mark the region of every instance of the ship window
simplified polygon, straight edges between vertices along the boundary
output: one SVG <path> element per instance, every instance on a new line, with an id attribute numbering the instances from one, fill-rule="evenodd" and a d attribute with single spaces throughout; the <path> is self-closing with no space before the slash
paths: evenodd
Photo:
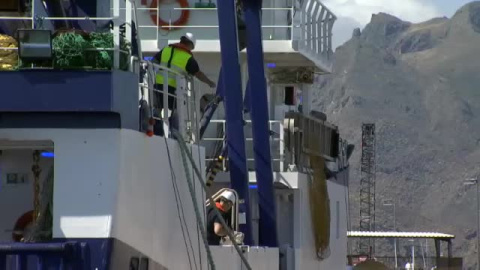
<path id="1" fill-rule="evenodd" d="M 0 145 L 0 212 L 3 216 L 0 220 L 0 242 L 21 242 L 23 237 L 39 242 L 51 240 L 43 235 L 51 236 L 53 214 L 51 211 L 53 203 L 54 182 L 54 158 L 46 158 L 41 155 L 45 152 L 52 153 L 54 152 L 53 142 L 45 141 L 10 141 L 4 142 Z M 37 233 L 36 230 L 27 230 L 34 224 L 33 218 L 33 213 L 36 207 L 44 219 L 39 219 L 34 223 L 45 229 L 45 232 Z M 38 199 L 38 204 L 34 203 L 35 195 Z M 15 200 L 11 198 L 23 198 L 20 200 Z"/>
<path id="2" fill-rule="evenodd" d="M 295 105 L 295 90 L 293 86 L 286 86 L 284 90 L 284 104 L 287 105 L 291 106 Z"/>
<path id="3" fill-rule="evenodd" d="M 149 268 L 149 259 L 146 257 L 142 257 L 141 260 L 139 270 L 148 270 Z"/>
<path id="4" fill-rule="evenodd" d="M 129 270 L 138 270 L 139 268 L 139 258 L 137 257 L 131 257 L 130 261 Z"/>

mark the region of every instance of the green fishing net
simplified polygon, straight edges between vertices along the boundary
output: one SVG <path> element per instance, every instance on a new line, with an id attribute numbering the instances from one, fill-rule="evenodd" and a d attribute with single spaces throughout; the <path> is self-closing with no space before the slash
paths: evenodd
<path id="1" fill-rule="evenodd" d="M 90 33 L 90 48 L 99 49 L 93 52 L 93 58 L 88 58 L 91 64 L 94 68 L 101 69 L 110 69 L 113 65 L 113 50 L 102 50 L 108 48 L 114 48 L 113 34 L 109 33 Z M 120 41 L 120 50 L 122 51 L 120 55 L 120 69 L 124 70 L 128 68 L 129 49 L 129 45 L 125 40 L 121 38 Z"/>
<path id="2" fill-rule="evenodd" d="M 70 32 L 72 33 L 67 32 L 59 35 L 55 37 L 52 41 L 54 61 L 54 66 L 61 68 L 67 68 L 80 67 L 85 66 L 86 62 L 85 55 L 86 49 L 90 47 L 89 42 L 81 35 L 76 33 Z"/>
<path id="3" fill-rule="evenodd" d="M 114 55 L 113 49 L 114 45 L 113 38 L 113 34 L 109 33 L 97 33 L 83 34 L 72 32 L 67 32 L 58 35 L 53 39 L 54 67 L 59 68 L 76 68 L 99 69 L 110 69 L 113 67 Z M 120 69 L 124 70 L 128 69 L 128 64 L 130 44 L 126 43 L 125 39 L 121 38 L 120 45 L 120 50 L 123 51 L 120 55 Z"/>

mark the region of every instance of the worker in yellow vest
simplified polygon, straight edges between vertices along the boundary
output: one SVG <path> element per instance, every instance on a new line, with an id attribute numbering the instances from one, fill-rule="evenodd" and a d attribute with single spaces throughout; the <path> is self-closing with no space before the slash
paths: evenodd
<path id="1" fill-rule="evenodd" d="M 195 48 L 196 42 L 195 38 L 192 33 L 187 33 L 181 37 L 179 43 L 171 44 L 165 47 L 158 53 L 154 57 L 153 62 L 162 66 L 164 66 L 172 70 L 187 74 L 192 75 L 212 88 L 213 88 L 217 85 L 211 80 L 200 70 L 198 62 L 195 59 L 191 51 Z M 177 85 L 175 74 L 169 72 L 168 77 L 168 90 L 170 94 L 175 94 Z M 159 90 L 163 90 L 163 86 L 165 82 L 164 77 L 162 72 L 159 72 L 156 76 L 156 81 L 155 88 Z M 156 101 L 159 112 L 161 112 L 163 108 L 163 94 L 156 92 Z M 171 112 L 176 108 L 175 103 L 175 99 L 169 95 L 168 102 L 168 108 Z"/>

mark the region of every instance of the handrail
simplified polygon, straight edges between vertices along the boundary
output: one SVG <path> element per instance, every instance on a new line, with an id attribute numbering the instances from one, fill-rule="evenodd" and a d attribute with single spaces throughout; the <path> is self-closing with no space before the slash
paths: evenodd
<path id="1" fill-rule="evenodd" d="M 208 11 L 219 10 L 216 8 L 171 8 L 174 10 L 203 10 Z M 290 8 L 263 8 L 260 10 L 286 10 L 288 11 L 292 9 L 292 8 L 288 7 Z M 153 9 L 155 9 L 154 7 Z"/>
<path id="2" fill-rule="evenodd" d="M 10 16 L 0 16 L 0 20 L 34 20 L 38 18 L 42 20 L 86 20 L 86 21 L 90 20 L 94 21 L 103 20 L 112 20 L 115 18 L 111 17 L 90 17 L 86 16 L 80 17 L 57 17 L 41 16 L 33 18 L 34 17 L 30 17 Z"/>
<path id="3" fill-rule="evenodd" d="M 178 26 L 172 25 L 160 26 L 158 27 L 162 28 L 219 28 L 219 26 L 217 25 L 180 25 Z M 292 28 L 292 26 L 290 25 L 262 25 L 262 28 Z M 142 28 L 155 28 L 158 26 L 139 26 Z"/>
<path id="4" fill-rule="evenodd" d="M 192 78 L 192 76 L 189 76 L 187 73 L 178 71 L 161 65 L 156 63 L 151 62 L 143 60 L 141 60 L 141 62 L 150 64 L 154 67 L 160 69 L 165 70 L 176 75 L 182 76 L 186 76 L 188 78 Z"/>
<path id="5" fill-rule="evenodd" d="M 320 0 L 307 0 L 303 2 L 297 15 L 294 19 L 295 29 L 294 28 L 295 42 L 294 47 L 312 60 L 321 59 L 328 65 L 327 69 L 331 69 L 331 57 L 333 53 L 332 40 L 332 34 L 333 26 L 337 18 Z"/>
<path id="6" fill-rule="evenodd" d="M 185 140 L 190 142 L 194 141 L 197 136 L 196 132 L 197 128 L 197 113 L 192 112 L 196 109 L 195 95 L 193 90 L 194 84 L 193 77 L 185 73 L 158 64 L 143 60 L 138 60 L 139 71 L 143 68 L 147 77 L 139 86 L 140 96 L 146 101 L 149 106 L 151 118 L 157 120 L 162 120 L 164 128 L 164 136 L 170 137 L 169 130 L 170 129 L 169 120 L 173 112 L 168 107 L 168 100 L 173 98 L 177 113 L 178 119 L 175 123 L 178 123 L 179 132 L 183 135 Z M 176 94 L 169 93 L 168 89 L 169 87 L 167 83 L 163 84 L 163 88 L 159 89 L 155 87 L 156 83 L 156 76 L 162 74 L 165 82 L 173 75 L 177 81 Z M 161 105 L 154 103 L 155 93 L 159 93 L 163 95 L 162 111 L 159 111 L 159 116 L 156 115 L 156 109 Z M 147 89 L 147 96 L 144 95 L 144 89 Z"/>
<path id="7" fill-rule="evenodd" d="M 39 19 L 46 20 L 76 20 L 95 21 L 100 21 L 107 20 L 107 21 L 115 19 L 112 17 L 87 17 L 89 16 L 81 17 L 51 17 L 45 16 L 47 17 L 38 17 Z"/>
<path id="8" fill-rule="evenodd" d="M 148 29 L 155 29 L 156 39 L 152 38 L 152 40 L 156 40 L 159 45 L 160 40 L 167 39 L 165 34 L 162 34 L 162 31 L 167 31 L 181 29 L 190 29 L 194 31 L 197 29 L 201 29 L 213 31 L 213 29 L 218 29 L 218 22 L 212 23 L 212 24 L 197 22 L 184 25 L 173 25 L 172 23 L 175 19 L 172 12 L 188 11 L 195 12 L 217 12 L 217 8 L 205 8 L 183 7 L 179 7 L 165 8 L 158 6 L 154 8 L 150 7 L 138 8 L 138 10 L 150 11 L 153 15 L 156 11 L 157 18 L 160 14 L 159 11 L 166 12 L 164 20 L 169 23 L 165 25 L 161 25 L 146 23 L 138 26 L 139 28 Z M 267 25 L 267 24 L 261 25 L 262 29 L 269 29 L 273 34 L 264 33 L 265 35 L 269 35 L 270 39 L 278 34 L 278 38 L 272 38 L 279 40 L 291 40 L 291 33 L 294 26 L 291 22 L 293 21 L 294 7 L 293 7 L 263 8 L 261 9 L 265 12 L 282 12 L 287 14 L 280 16 L 285 16 L 285 22 L 281 24 L 277 24 L 277 22 L 273 22 Z M 200 34 L 196 35 L 198 40 L 207 39 L 217 39 L 211 31 L 207 36 L 204 37 Z M 168 39 L 174 39 L 170 35 Z"/>

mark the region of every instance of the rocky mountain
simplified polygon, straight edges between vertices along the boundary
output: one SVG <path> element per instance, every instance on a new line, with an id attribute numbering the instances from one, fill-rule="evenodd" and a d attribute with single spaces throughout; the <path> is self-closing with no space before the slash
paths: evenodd
<path id="1" fill-rule="evenodd" d="M 372 122 L 376 124 L 377 156 L 376 190 L 377 194 L 377 230 L 392 230 L 393 218 L 392 209 L 381 205 L 384 199 L 395 199 L 397 211 L 396 220 L 398 229 L 402 231 L 436 231 L 455 234 L 454 255 L 464 257 L 464 265 L 473 268 L 476 264 L 476 237 L 477 233 L 476 190 L 474 185 L 464 185 L 465 179 L 480 176 L 480 1 L 476 1 L 462 7 L 452 18 L 436 18 L 420 24 L 413 24 L 383 13 L 373 15 L 370 23 L 362 30 L 355 30 L 350 40 L 336 50 L 333 74 L 316 78 L 316 86 L 314 106 L 328 115 L 328 120 L 338 125 L 344 137 L 357 146 L 351 160 L 350 211 L 352 230 L 358 227 L 359 210 L 358 205 L 360 170 L 361 123 Z M 391 246 L 378 240 L 377 250 L 384 255 L 392 250 Z M 406 240 L 398 244 L 405 247 L 411 244 Z"/>

